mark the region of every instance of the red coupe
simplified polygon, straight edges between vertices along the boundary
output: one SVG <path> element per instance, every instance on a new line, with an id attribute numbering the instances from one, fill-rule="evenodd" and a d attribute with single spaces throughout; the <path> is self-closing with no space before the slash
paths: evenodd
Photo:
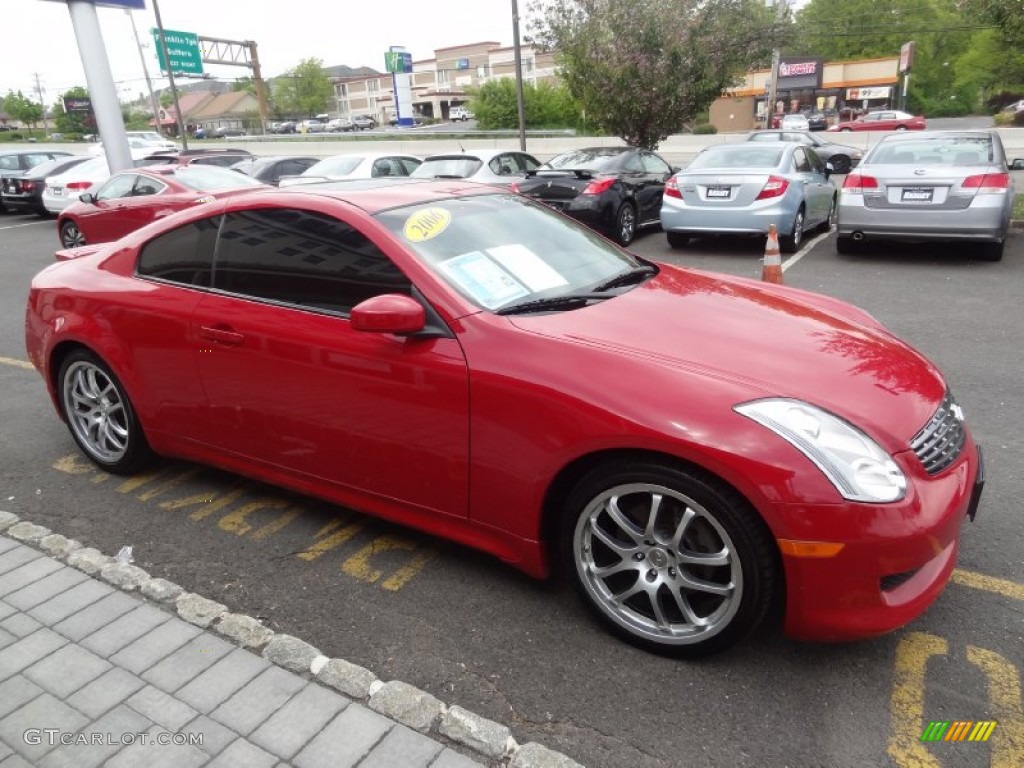
<path id="1" fill-rule="evenodd" d="M 975 514 L 982 487 L 982 460 L 951 391 L 936 367 L 862 311 L 828 296 L 644 261 L 550 209 L 525 198 L 461 181 L 377 180 L 233 196 L 167 217 L 112 244 L 67 250 L 33 279 L 26 312 L 27 350 L 83 454 L 108 472 L 134 473 L 156 454 L 202 462 L 313 495 L 485 550 L 539 578 L 560 566 L 600 620 L 631 643 L 691 657 L 725 648 L 749 633 L 776 606 L 784 606 L 786 630 L 794 637 L 833 641 L 872 636 L 907 624 L 938 597 L 954 568 L 962 522 Z"/>
<path id="2" fill-rule="evenodd" d="M 202 165 L 162 165 L 137 168 L 115 174 L 93 190 L 79 196 L 79 200 L 65 208 L 58 218 L 57 227 L 61 243 L 68 248 L 79 247 L 89 243 L 111 242 L 146 224 L 176 212 L 235 192 L 265 185 L 241 173 L 214 166 Z"/>
<path id="3" fill-rule="evenodd" d="M 925 130 L 926 126 L 926 121 L 923 115 L 912 115 L 905 112 L 894 110 L 883 110 L 870 112 L 850 121 L 840 122 L 826 129 L 831 132 Z"/>

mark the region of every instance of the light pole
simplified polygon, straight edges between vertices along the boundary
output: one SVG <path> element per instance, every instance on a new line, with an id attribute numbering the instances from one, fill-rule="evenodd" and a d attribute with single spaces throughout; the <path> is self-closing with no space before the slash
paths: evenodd
<path id="1" fill-rule="evenodd" d="M 522 68 L 520 42 L 518 4 L 517 0 L 511 0 L 512 4 L 514 59 L 516 79 L 518 122 L 520 145 L 520 150 L 526 152 L 525 120 Z"/>

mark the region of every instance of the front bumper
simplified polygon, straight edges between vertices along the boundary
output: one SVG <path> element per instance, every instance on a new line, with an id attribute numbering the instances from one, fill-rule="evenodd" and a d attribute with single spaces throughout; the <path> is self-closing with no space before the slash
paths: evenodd
<path id="1" fill-rule="evenodd" d="M 819 641 L 847 641 L 876 636 L 898 629 L 920 615 L 941 594 L 955 566 L 963 520 L 975 513 L 985 477 L 981 452 L 969 439 L 958 462 L 933 478 L 917 472 L 906 498 L 899 503 L 882 505 L 844 504 L 832 510 L 812 509 L 799 505 L 779 505 L 778 511 L 788 527 L 805 531 L 799 538 L 807 540 L 824 539 L 845 544 L 841 552 L 833 558 L 782 556 L 787 584 L 786 634 L 797 639 Z M 830 525 L 821 526 L 822 515 L 830 516 Z"/>

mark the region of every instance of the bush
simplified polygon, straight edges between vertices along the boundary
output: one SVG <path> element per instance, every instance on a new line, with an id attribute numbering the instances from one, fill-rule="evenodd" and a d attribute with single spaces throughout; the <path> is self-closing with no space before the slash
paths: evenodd
<path id="1" fill-rule="evenodd" d="M 717 134 L 717 129 L 714 125 L 707 123 L 696 125 L 692 134 L 699 135 Z"/>
<path id="2" fill-rule="evenodd" d="M 1014 113 L 998 112 L 993 117 L 994 125 L 997 127 L 1005 127 L 1013 124 Z"/>

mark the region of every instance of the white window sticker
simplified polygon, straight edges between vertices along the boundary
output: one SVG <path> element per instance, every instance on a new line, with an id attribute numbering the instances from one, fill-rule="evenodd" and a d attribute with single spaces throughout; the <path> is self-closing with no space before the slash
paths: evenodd
<path id="1" fill-rule="evenodd" d="M 487 249 L 487 253 L 497 261 L 532 291 L 537 292 L 569 284 L 565 278 L 536 254 L 525 246 L 520 244 L 511 244 Z"/>
<path id="2" fill-rule="evenodd" d="M 500 265 L 482 252 L 474 251 L 453 258 L 441 263 L 440 268 L 461 288 L 482 305 L 490 309 L 501 305 L 509 301 L 529 294 L 529 290 Z"/>

